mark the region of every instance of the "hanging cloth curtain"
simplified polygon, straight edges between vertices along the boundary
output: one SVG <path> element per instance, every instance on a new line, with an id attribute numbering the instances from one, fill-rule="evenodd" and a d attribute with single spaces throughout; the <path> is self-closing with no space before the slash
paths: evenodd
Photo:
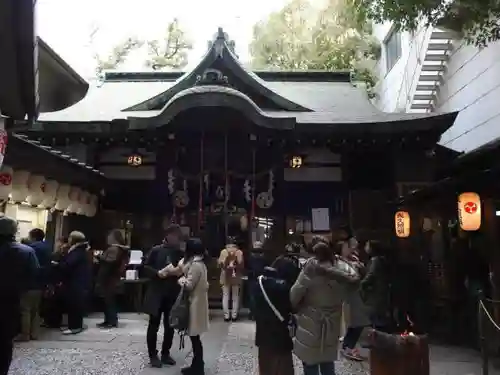
<path id="1" fill-rule="evenodd" d="M 200 165 L 199 182 L 199 186 L 198 209 L 198 231 L 200 231 L 202 226 L 203 218 L 203 197 L 204 175 L 204 133 L 202 133 L 200 143 Z"/>
<path id="2" fill-rule="evenodd" d="M 256 181 L 256 152 L 255 148 L 252 148 L 252 186 L 251 190 L 252 194 L 251 195 L 251 212 L 250 223 L 252 223 L 255 217 L 255 211 Z"/>

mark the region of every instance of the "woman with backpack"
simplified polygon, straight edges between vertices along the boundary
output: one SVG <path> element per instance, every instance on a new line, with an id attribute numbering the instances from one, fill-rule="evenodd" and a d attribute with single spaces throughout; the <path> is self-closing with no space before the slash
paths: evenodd
<path id="1" fill-rule="evenodd" d="M 192 365 L 181 369 L 181 373 L 189 375 L 204 375 L 204 370 L 203 347 L 200 336 L 209 329 L 208 279 L 207 274 L 207 268 L 205 264 L 205 249 L 200 239 L 196 238 L 187 239 L 184 259 L 179 262 L 183 269 L 184 275 L 177 281 L 189 294 L 189 319 L 187 333 L 190 337 L 193 354 Z"/>

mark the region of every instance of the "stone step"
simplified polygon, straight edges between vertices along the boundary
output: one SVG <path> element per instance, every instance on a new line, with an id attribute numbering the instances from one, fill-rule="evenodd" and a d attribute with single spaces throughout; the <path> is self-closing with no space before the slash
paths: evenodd
<path id="1" fill-rule="evenodd" d="M 411 109 L 417 110 L 426 110 L 432 108 L 432 105 L 429 103 L 413 103 L 411 107 Z"/>
<path id="2" fill-rule="evenodd" d="M 416 91 L 432 91 L 436 90 L 437 86 L 436 84 L 420 84 L 416 86 Z"/>
<path id="3" fill-rule="evenodd" d="M 434 100 L 434 95 L 430 94 L 418 94 L 414 95 L 414 100 L 425 100 L 430 101 Z"/>
<path id="4" fill-rule="evenodd" d="M 431 41 L 428 45 L 428 50 L 431 51 L 448 51 L 452 47 L 451 43 L 445 43 L 433 42 Z"/>
<path id="5" fill-rule="evenodd" d="M 431 40 L 451 40 L 456 38 L 456 34 L 452 33 L 454 32 L 446 31 L 436 30 L 431 33 Z"/>
<path id="6" fill-rule="evenodd" d="M 439 81 L 440 77 L 438 74 L 423 74 L 419 76 L 419 81 L 424 82 L 435 82 Z"/>
<path id="7" fill-rule="evenodd" d="M 427 72 L 440 72 L 444 71 L 446 67 L 445 65 L 431 64 L 426 64 L 422 66 L 422 71 Z"/>
<path id="8" fill-rule="evenodd" d="M 425 61 L 445 61 L 448 59 L 448 55 L 446 53 L 432 54 L 428 53 L 425 57 Z"/>

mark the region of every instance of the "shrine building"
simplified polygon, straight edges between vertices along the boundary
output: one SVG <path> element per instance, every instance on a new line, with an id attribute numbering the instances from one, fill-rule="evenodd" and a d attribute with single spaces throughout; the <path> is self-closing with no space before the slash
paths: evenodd
<path id="1" fill-rule="evenodd" d="M 28 139 L 68 154 L 73 158 L 102 172 L 107 180 L 100 193 L 98 215 L 85 224 L 92 236 L 101 242 L 107 229 L 124 228 L 130 234 L 133 247 L 146 248 L 161 239 L 163 227 L 171 222 L 178 222 L 190 233 L 203 236 L 211 252 L 215 257 L 236 223 L 250 223 L 251 240 L 273 239 L 281 246 L 300 235 L 309 236 L 313 233 L 328 233 L 342 225 L 380 237 L 394 235 L 394 208 L 387 204 L 409 191 L 433 182 L 439 169 L 456 155 L 437 144 L 443 132 L 452 126 L 458 113 L 435 113 L 417 114 L 381 112 L 372 104 L 364 87 L 356 87 L 348 72 L 293 71 L 249 71 L 238 59 L 232 42 L 220 28 L 206 54 L 193 69 L 186 72 L 107 73 L 102 83 L 90 89 L 85 98 L 69 108 L 41 115 L 32 128 L 20 132 Z"/>

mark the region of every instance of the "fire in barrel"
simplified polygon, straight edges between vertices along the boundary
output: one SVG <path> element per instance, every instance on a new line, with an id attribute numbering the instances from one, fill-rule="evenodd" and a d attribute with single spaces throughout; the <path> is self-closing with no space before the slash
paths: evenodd
<path id="1" fill-rule="evenodd" d="M 370 350 L 370 359 L 371 375 L 429 375 L 429 353 L 428 340 L 426 335 L 417 335 L 410 332 L 406 332 L 399 334 L 391 334 L 379 331 L 370 328 L 367 333 Z"/>

